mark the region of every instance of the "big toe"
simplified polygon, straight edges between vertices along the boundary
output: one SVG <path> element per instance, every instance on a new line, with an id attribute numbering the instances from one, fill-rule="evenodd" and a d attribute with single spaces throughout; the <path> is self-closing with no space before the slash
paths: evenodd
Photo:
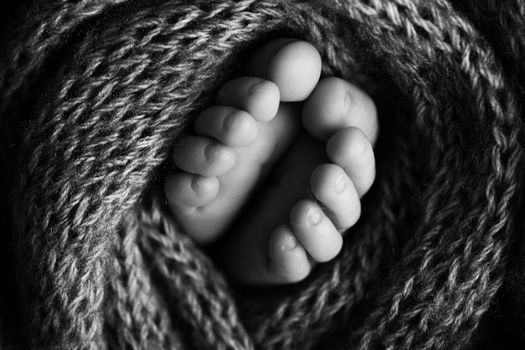
<path id="1" fill-rule="evenodd" d="M 302 117 L 304 126 L 312 135 L 321 140 L 326 141 L 338 131 L 345 128 L 352 127 L 362 130 L 366 137 L 373 143 L 377 137 L 379 125 L 378 124 L 376 107 L 371 97 L 358 87 L 345 80 L 335 77 L 328 77 L 321 80 L 308 99 L 304 104 Z"/>
<path id="2" fill-rule="evenodd" d="M 279 87 L 281 101 L 286 102 L 296 102 L 305 100 L 311 94 L 320 78 L 322 65 L 320 54 L 314 46 L 307 42 L 293 39 L 279 39 L 271 42 L 259 49 L 251 58 L 246 67 L 245 74 L 257 76 L 273 81 Z"/>

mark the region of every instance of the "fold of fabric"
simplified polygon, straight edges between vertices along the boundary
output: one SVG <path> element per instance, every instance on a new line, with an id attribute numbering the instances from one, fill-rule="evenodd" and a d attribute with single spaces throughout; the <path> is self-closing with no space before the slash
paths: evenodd
<path id="1" fill-rule="evenodd" d="M 476 345 L 481 327 L 505 291 L 510 308 L 525 304 L 519 292 L 523 277 L 523 213 L 522 209 L 525 4 L 521 1 L 338 0 L 322 1 L 251 0 L 150 0 L 55 0 L 36 2 L 27 17 L 13 32 L 0 64 L 1 199 L 12 271 L 5 295 L 17 297 L 2 319 L 4 348 L 67 349 L 463 349 Z M 309 40 L 322 54 L 325 74 L 332 74 L 366 86 L 373 86 L 382 129 L 377 146 L 378 178 L 367 198 L 359 224 L 348 232 L 343 252 L 332 262 L 319 267 L 304 283 L 264 295 L 242 293 L 229 284 L 210 259 L 180 230 L 167 211 L 158 187 L 167 172 L 170 152 L 195 115 L 255 46 L 279 35 Z M 512 316 L 517 330 L 524 328 L 525 320 Z M 15 314 L 19 321 L 7 322 Z"/>

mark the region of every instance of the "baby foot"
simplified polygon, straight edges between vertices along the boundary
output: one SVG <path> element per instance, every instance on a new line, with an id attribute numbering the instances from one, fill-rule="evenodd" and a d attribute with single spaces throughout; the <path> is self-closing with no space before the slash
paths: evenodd
<path id="1" fill-rule="evenodd" d="M 176 147 L 173 157 L 175 164 L 181 171 L 171 175 L 165 183 L 165 191 L 171 209 L 177 221 L 191 237 L 201 244 L 211 242 L 227 228 L 261 178 L 288 146 L 300 127 L 300 120 L 292 111 L 296 107 L 290 104 L 280 104 L 280 101 L 302 101 L 312 92 L 320 76 L 321 62 L 318 52 L 308 43 L 283 39 L 272 42 L 259 50 L 246 67 L 246 76 L 226 82 L 220 89 L 214 104 L 200 113 L 195 122 L 195 135 L 184 138 Z"/>
<path id="2" fill-rule="evenodd" d="M 375 176 L 375 167 L 371 143 L 378 133 L 375 107 L 368 96 L 347 82 L 336 78 L 326 78 L 317 84 L 321 67 L 319 55 L 311 45 L 297 41 L 277 41 L 266 46 L 258 52 L 247 66 L 247 74 L 258 76 L 235 79 L 225 84 L 220 90 L 216 101 L 217 105 L 204 110 L 195 121 L 195 136 L 186 137 L 176 148 L 173 161 L 181 171 L 169 177 L 164 187 L 172 212 L 188 234 L 199 242 L 212 242 L 229 226 L 260 181 L 279 158 L 278 166 L 271 171 L 269 183 L 248 204 L 248 210 L 224 241 L 219 252 L 228 273 L 238 281 L 251 284 L 275 284 L 299 281 L 308 275 L 313 262 L 328 261 L 337 255 L 342 245 L 341 232 L 354 224 L 360 216 L 360 197 L 368 190 Z M 302 101 L 311 94 L 300 112 L 297 104 L 282 103 Z"/>
<path id="3" fill-rule="evenodd" d="M 307 132 L 301 132 L 293 144 L 269 175 L 270 181 L 262 193 L 251 202 L 250 210 L 235 227 L 233 234 L 227 236 L 220 250 L 226 271 L 235 279 L 246 284 L 257 285 L 290 283 L 302 280 L 310 273 L 313 263 L 329 261 L 338 254 L 342 246 L 342 232 L 354 225 L 360 215 L 360 198 L 369 190 L 375 177 L 375 163 L 372 145 L 376 138 L 378 130 L 375 106 L 366 94 L 346 81 L 330 77 L 321 80 L 298 114 Z"/>

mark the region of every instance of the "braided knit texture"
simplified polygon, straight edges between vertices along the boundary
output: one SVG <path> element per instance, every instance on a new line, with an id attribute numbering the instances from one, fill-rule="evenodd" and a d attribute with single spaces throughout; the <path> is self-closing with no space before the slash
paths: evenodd
<path id="1" fill-rule="evenodd" d="M 22 320 L 16 329 L 2 316 L 0 348 L 69 349 L 404 349 L 462 349 L 471 345 L 481 321 L 493 305 L 509 270 L 509 258 L 517 254 L 511 243 L 521 239 L 524 225 L 520 212 L 523 171 L 523 113 L 525 90 L 525 1 L 428 0 L 50 0 L 36 2 L 27 16 L 12 32 L 0 61 L 1 209 L 5 213 L 16 283 L 10 286 L 18 297 L 16 310 Z M 258 45 L 277 36 L 299 37 L 316 45 L 324 61 L 323 72 L 376 88 L 382 133 L 377 146 L 378 178 L 365 202 L 363 214 L 357 226 L 348 232 L 342 252 L 334 261 L 321 266 L 303 283 L 262 295 L 234 289 L 204 252 L 178 228 L 167 210 L 159 186 L 166 176 L 173 147 L 222 82 L 235 74 L 235 67 Z"/>

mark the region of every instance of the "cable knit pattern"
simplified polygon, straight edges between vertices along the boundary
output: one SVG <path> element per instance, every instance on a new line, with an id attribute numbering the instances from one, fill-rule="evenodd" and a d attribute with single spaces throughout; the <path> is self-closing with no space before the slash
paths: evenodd
<path id="1" fill-rule="evenodd" d="M 493 304 L 510 268 L 509 257 L 517 254 L 510 243 L 519 240 L 522 179 L 523 110 L 525 90 L 525 4 L 520 0 L 499 1 L 353 0 L 300 1 L 282 0 L 51 0 L 37 2 L 30 13 L 14 32 L 0 63 L 0 106 L 2 209 L 6 212 L 16 260 L 17 284 L 12 286 L 21 297 L 16 309 L 25 321 L 16 329 L 2 318 L 2 348 L 67 349 L 459 349 L 469 347 L 482 319 Z M 166 209 L 159 186 L 167 172 L 171 150 L 201 108 L 255 46 L 277 36 L 291 36 L 310 41 L 322 54 L 325 74 L 331 74 L 375 88 L 382 132 L 377 147 L 378 179 L 365 201 L 362 219 L 347 235 L 343 251 L 333 262 L 320 266 L 305 282 L 263 295 L 234 289 L 205 254 L 178 227 Z"/>

